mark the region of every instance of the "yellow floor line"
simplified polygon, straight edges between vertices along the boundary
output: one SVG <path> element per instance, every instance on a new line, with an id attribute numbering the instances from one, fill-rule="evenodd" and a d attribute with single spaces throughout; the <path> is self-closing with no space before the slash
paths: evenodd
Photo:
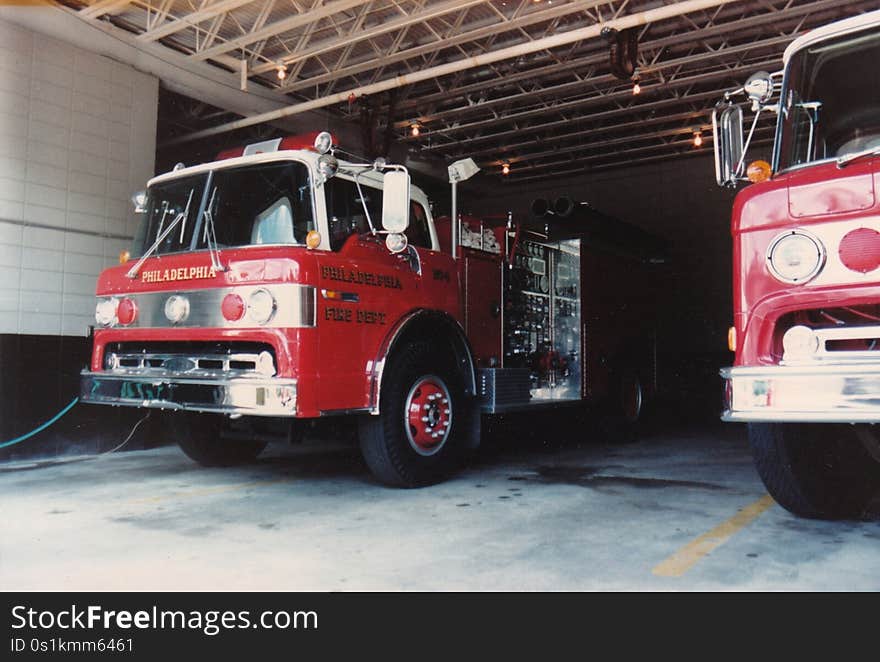
<path id="1" fill-rule="evenodd" d="M 292 478 L 283 478 L 283 479 L 260 481 L 226 485 L 184 492 L 175 492 L 147 498 L 130 500 L 128 503 L 153 503 L 168 500 L 173 500 L 190 498 L 210 495 L 239 490 L 256 487 L 262 487 L 292 481 Z"/>
<path id="2" fill-rule="evenodd" d="M 652 573 L 657 576 L 672 577 L 678 577 L 682 575 L 702 558 L 724 543 L 740 530 L 749 524 L 776 502 L 768 495 L 742 509 L 735 515 L 708 532 L 698 537 L 683 547 L 674 554 L 653 568 Z"/>

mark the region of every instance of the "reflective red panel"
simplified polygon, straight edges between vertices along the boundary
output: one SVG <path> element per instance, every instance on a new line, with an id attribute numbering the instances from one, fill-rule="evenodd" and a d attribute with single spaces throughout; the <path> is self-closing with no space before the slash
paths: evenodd
<path id="1" fill-rule="evenodd" d="M 870 228 L 859 228 L 846 234 L 840 243 L 839 250 L 840 258 L 844 265 L 851 270 L 863 273 L 871 272 L 880 265 L 880 233 Z"/>
<path id="2" fill-rule="evenodd" d="M 137 316 L 137 307 L 133 299 L 123 298 L 119 303 L 117 309 L 117 318 L 120 324 L 125 325 L 129 325 L 134 322 Z"/>
<path id="3" fill-rule="evenodd" d="M 221 305 L 221 310 L 224 318 L 230 321 L 238 321 L 244 316 L 245 310 L 245 304 L 243 299 L 238 295 L 234 293 L 229 293 L 223 298 Z"/>

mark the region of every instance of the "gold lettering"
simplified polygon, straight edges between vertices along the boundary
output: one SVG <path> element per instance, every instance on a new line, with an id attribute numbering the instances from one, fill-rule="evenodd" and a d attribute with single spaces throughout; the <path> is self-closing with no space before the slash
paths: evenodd
<path id="1" fill-rule="evenodd" d="M 148 283 L 153 283 L 169 281 L 176 281 L 197 279 L 212 278 L 216 276 L 216 270 L 211 266 L 192 266 L 190 267 L 182 267 L 171 269 L 145 271 L 141 272 L 141 282 Z"/>

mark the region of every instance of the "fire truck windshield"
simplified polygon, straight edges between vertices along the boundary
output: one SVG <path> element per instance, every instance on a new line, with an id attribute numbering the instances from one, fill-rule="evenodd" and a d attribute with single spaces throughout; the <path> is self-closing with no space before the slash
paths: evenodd
<path id="1" fill-rule="evenodd" d="M 776 149 L 776 171 L 813 162 L 840 157 L 880 147 L 880 61 L 880 35 L 873 29 L 846 35 L 805 47 L 791 57 L 781 98 Z"/>
<path id="2" fill-rule="evenodd" d="M 285 161 L 230 168 L 225 168 L 157 183 L 148 190 L 146 209 L 132 252 L 135 257 L 143 255 L 178 216 L 183 216 L 151 254 L 163 254 L 217 248 L 272 244 L 304 245 L 307 233 L 315 228 L 310 180 L 307 167 L 300 162 Z"/>

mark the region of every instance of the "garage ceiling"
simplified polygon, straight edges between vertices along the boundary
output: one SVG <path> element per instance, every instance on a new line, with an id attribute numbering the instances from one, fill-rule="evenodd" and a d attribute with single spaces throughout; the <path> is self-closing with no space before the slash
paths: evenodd
<path id="1" fill-rule="evenodd" d="M 590 1 L 536 0 L 68 0 L 62 3 L 86 21 L 107 23 L 136 35 L 136 42 L 160 44 L 191 60 L 206 62 L 247 76 L 247 86 L 263 85 L 286 94 L 291 105 L 281 116 L 319 108 L 371 126 L 418 151 L 447 161 L 471 155 L 485 170 L 501 175 L 502 164 L 509 164 L 508 182 L 526 181 L 701 153 L 711 149 L 710 109 L 725 89 L 737 86 L 753 71 L 779 69 L 784 48 L 796 36 L 827 22 L 876 8 L 876 1 L 806 0 L 689 0 L 682 2 L 647 0 Z M 278 119 L 278 111 L 250 118 L 207 116 L 197 131 L 181 139 L 194 139 Z M 600 33 L 603 27 L 633 33 L 639 42 L 631 76 L 626 61 L 612 74 L 611 41 Z M 756 137 L 767 141 L 771 127 L 764 127 Z M 701 147 L 693 145 L 697 132 L 704 139 Z M 639 82 L 640 94 L 633 94 L 634 78 Z"/>

